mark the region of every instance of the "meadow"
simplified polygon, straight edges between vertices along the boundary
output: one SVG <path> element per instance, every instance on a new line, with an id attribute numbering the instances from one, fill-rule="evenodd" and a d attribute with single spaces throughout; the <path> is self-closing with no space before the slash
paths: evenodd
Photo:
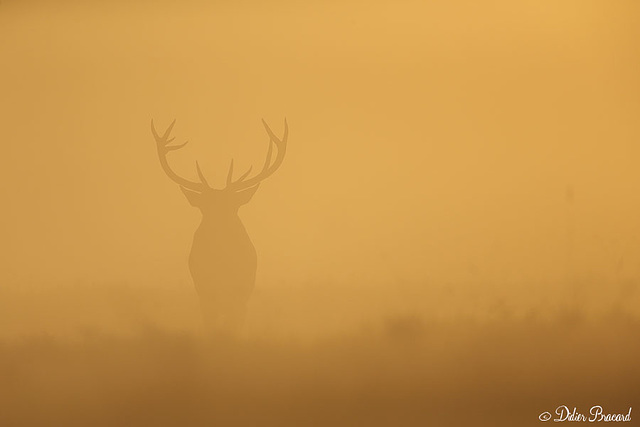
<path id="1" fill-rule="evenodd" d="M 606 412 L 625 413 L 637 403 L 640 372 L 638 367 L 640 323 L 635 315 L 617 309 L 594 314 L 574 308 L 558 309 L 543 316 L 532 312 L 520 314 L 506 310 L 481 319 L 463 315 L 437 319 L 428 312 L 409 312 L 365 317 L 351 309 L 351 318 L 345 315 L 343 328 L 305 336 L 305 327 L 313 331 L 313 304 L 280 313 L 282 323 L 267 319 L 269 300 L 256 307 L 242 337 L 203 337 L 185 292 L 142 289 L 116 285 L 100 294 L 71 286 L 57 292 L 58 300 L 21 293 L 33 299 L 31 322 L 17 330 L 19 313 L 8 311 L 8 292 L 4 291 L 2 324 L 15 326 L 13 335 L 5 334 L 0 344 L 0 402 L 0 425 L 7 426 L 359 426 L 523 426 L 539 424 L 538 415 L 564 405 L 587 414 L 592 405 L 601 405 Z M 332 305 L 315 296 L 316 310 L 332 310 Z M 259 330 L 260 317 L 273 328 Z M 30 310 L 19 300 L 23 316 Z M 285 328 L 286 322 L 297 323 L 297 328 Z M 42 314 L 39 320 L 34 320 L 34 312 Z"/>

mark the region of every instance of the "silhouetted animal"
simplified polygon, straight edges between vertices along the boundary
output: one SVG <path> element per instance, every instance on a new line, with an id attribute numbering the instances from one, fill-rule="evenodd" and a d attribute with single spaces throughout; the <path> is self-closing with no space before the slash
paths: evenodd
<path id="1" fill-rule="evenodd" d="M 195 233 L 189 259 L 189 266 L 192 278 L 199 297 L 205 326 L 208 331 L 236 332 L 242 325 L 245 317 L 247 303 L 254 288 L 257 263 L 256 251 L 238 215 L 239 207 L 249 202 L 259 186 L 260 182 L 275 172 L 282 163 L 285 154 L 288 135 L 288 127 L 285 119 L 284 134 L 282 140 L 276 137 L 263 119 L 263 124 L 270 138 L 266 161 L 260 173 L 248 180 L 251 168 L 238 179 L 233 182 L 233 159 L 228 172 L 225 189 L 213 189 L 207 182 L 197 162 L 196 167 L 200 182 L 193 182 L 177 175 L 169 166 L 166 156 L 168 152 L 182 148 L 187 142 L 175 146 L 168 145 L 176 138 L 169 138 L 175 123 L 175 119 L 161 137 L 151 121 L 151 129 L 156 141 L 160 164 L 167 175 L 178 184 L 192 206 L 199 208 L 202 213 L 202 221 Z M 275 160 L 271 162 L 274 146 L 278 149 Z"/>

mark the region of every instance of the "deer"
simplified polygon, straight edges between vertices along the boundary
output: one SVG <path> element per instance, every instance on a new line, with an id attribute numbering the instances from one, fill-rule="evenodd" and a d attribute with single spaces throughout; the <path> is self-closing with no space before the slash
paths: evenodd
<path id="1" fill-rule="evenodd" d="M 151 130 L 157 145 L 157 151 L 161 167 L 168 177 L 177 184 L 191 206 L 198 208 L 201 213 L 201 222 L 194 234 L 188 262 L 191 277 L 198 296 L 205 331 L 216 334 L 221 333 L 237 334 L 244 325 L 248 303 L 255 286 L 257 263 L 257 252 L 238 214 L 239 208 L 250 201 L 264 179 L 268 178 L 281 166 L 286 152 L 288 135 L 288 126 L 285 118 L 283 138 L 279 139 L 263 119 L 262 122 L 270 140 L 264 164 L 260 172 L 249 179 L 252 167 L 237 179 L 233 180 L 233 158 L 228 169 L 225 188 L 219 189 L 211 187 L 196 160 L 197 182 L 181 177 L 172 170 L 167 159 L 167 154 L 185 146 L 188 141 L 178 145 L 170 145 L 176 139 L 170 136 L 176 120 L 172 122 L 163 134 L 159 136 L 152 119 Z M 277 152 L 273 163 L 272 159 L 274 148 Z"/>

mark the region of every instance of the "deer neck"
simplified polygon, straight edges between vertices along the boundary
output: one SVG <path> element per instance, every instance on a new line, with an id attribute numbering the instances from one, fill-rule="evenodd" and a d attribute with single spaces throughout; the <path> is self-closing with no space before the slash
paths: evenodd
<path id="1" fill-rule="evenodd" d="M 203 213 L 201 222 L 199 228 L 203 229 L 222 228 L 226 228 L 231 227 L 235 225 L 242 225 L 241 221 L 236 211 L 234 212 L 229 212 Z"/>

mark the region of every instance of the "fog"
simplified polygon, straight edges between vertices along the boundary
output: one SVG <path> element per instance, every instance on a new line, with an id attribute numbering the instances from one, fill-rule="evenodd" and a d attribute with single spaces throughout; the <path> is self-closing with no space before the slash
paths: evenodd
<path id="1" fill-rule="evenodd" d="M 539 414 L 565 404 L 587 413 L 592 404 L 625 413 L 637 398 L 637 337 L 640 308 L 640 167 L 640 79 L 640 5 L 633 1 L 389 1 L 263 2 L 133 1 L 129 2 L 4 0 L 0 4 L 0 118 L 3 150 L 0 156 L 0 260 L 0 398 L 9 404 L 5 425 L 209 425 L 216 419 L 228 425 L 370 425 L 534 425 Z M 173 136 L 190 144 L 169 156 L 174 169 L 187 179 L 197 180 L 196 160 L 212 186 L 222 188 L 232 157 L 238 172 L 262 167 L 269 141 L 261 122 L 263 118 L 279 136 L 289 124 L 289 140 L 285 162 L 239 213 L 259 256 L 256 283 L 241 337 L 210 341 L 202 337 L 201 315 L 186 260 L 201 216 L 161 169 L 149 122 L 165 128 L 176 118 Z"/>

